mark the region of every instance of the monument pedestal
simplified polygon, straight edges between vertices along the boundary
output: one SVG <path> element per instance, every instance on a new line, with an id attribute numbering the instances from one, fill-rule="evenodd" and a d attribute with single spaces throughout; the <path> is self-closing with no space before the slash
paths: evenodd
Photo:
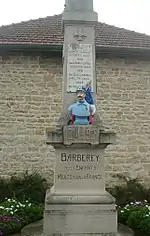
<path id="1" fill-rule="evenodd" d="M 98 236 L 116 236 L 117 232 L 116 227 L 116 209 L 114 204 L 72 204 L 56 204 L 54 205 L 47 205 L 45 212 L 44 229 L 44 235 L 49 236 L 57 235 L 81 236 L 86 235 L 84 236 L 89 236 L 93 235 Z"/>
<path id="2" fill-rule="evenodd" d="M 107 146 L 115 141 L 115 137 L 113 133 L 102 133 L 97 126 L 88 125 L 86 126 L 77 126 L 74 125 L 70 126 L 65 126 L 61 132 L 56 132 L 52 133 L 47 130 L 48 137 L 47 142 L 52 145 L 53 145 L 56 151 L 56 161 L 54 179 L 54 185 L 51 189 L 47 191 L 45 203 L 44 224 L 44 236 L 61 235 L 67 235 L 71 236 L 78 235 L 100 235 L 115 236 L 117 233 L 117 217 L 115 200 L 109 193 L 105 191 L 105 182 L 104 159 L 104 151 Z"/>

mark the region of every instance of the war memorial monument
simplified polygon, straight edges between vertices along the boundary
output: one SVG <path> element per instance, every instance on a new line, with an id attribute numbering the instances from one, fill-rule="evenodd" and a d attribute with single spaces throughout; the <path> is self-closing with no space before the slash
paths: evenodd
<path id="1" fill-rule="evenodd" d="M 66 0 L 65 7 L 62 18 L 62 25 L 64 34 L 63 57 L 63 75 L 62 104 L 62 113 L 57 125 L 53 130 L 46 129 L 47 140 L 47 144 L 52 145 L 55 150 L 55 158 L 54 185 L 51 189 L 47 191 L 45 202 L 44 221 L 44 236 L 91 236 L 117 236 L 117 214 L 115 200 L 105 189 L 104 153 L 107 146 L 111 144 L 115 143 L 115 134 L 111 132 L 106 132 L 102 129 L 99 116 L 96 111 L 96 90 L 95 53 L 95 26 L 98 20 L 98 15 L 93 9 L 93 0 Z"/>

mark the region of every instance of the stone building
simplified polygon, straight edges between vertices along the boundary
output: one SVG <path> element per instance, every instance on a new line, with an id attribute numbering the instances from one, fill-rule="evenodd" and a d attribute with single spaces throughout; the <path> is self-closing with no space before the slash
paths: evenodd
<path id="1" fill-rule="evenodd" d="M 54 153 L 51 147 L 46 145 L 45 140 L 45 128 L 54 126 L 60 115 L 62 82 L 62 55 L 63 33 L 61 27 L 61 15 L 49 17 L 0 27 L 0 137 L 0 175 L 7 177 L 14 174 L 18 174 L 28 170 L 32 171 L 37 170 L 41 172 L 43 176 L 52 178 L 53 171 Z M 150 36 L 115 27 L 98 22 L 96 28 L 96 52 L 97 56 L 96 61 L 97 83 L 97 109 L 102 118 L 105 129 L 109 129 L 117 132 L 117 142 L 116 146 L 108 146 L 106 153 L 106 178 L 109 183 L 116 181 L 115 174 L 118 173 L 134 178 L 138 176 L 147 184 L 150 179 L 150 70 Z"/>

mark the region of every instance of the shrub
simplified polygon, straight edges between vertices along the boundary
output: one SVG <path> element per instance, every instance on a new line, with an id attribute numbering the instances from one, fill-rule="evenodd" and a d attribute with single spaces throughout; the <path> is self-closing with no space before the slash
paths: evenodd
<path id="1" fill-rule="evenodd" d="M 146 209 L 147 213 L 149 212 L 148 208 L 144 207 L 147 206 L 147 200 L 144 200 L 144 202 L 131 202 L 131 203 L 126 205 L 123 207 L 119 207 L 118 210 L 118 214 L 120 223 L 124 224 L 128 224 L 128 219 L 129 217 L 132 213 L 133 212 L 141 211 L 143 208 Z"/>
<path id="2" fill-rule="evenodd" d="M 35 204 L 30 202 L 27 200 L 23 202 L 18 201 L 15 199 L 5 199 L 5 201 L 0 204 L 0 231 L 0 235 L 6 236 L 12 233 L 16 233 L 20 231 L 23 226 L 38 220 L 42 219 L 43 215 L 43 205 L 38 204 L 38 205 Z"/>
<path id="3" fill-rule="evenodd" d="M 20 218 L 16 218 L 11 216 L 7 216 L 3 215 L 5 216 L 0 215 L 0 236 L 6 236 L 12 233 L 16 233 L 19 232 L 23 225 L 24 225 Z"/>
<path id="4" fill-rule="evenodd" d="M 146 200 L 143 202 L 132 202 L 123 207 L 119 207 L 118 211 L 119 219 L 120 223 L 126 224 L 127 225 L 135 231 L 136 235 L 143 236 L 149 236 L 150 234 L 150 206 L 147 202 Z"/>
<path id="5" fill-rule="evenodd" d="M 107 190 L 116 198 L 116 202 L 118 206 L 118 216 L 119 222 L 128 226 L 134 230 L 136 236 L 150 236 L 150 189 L 145 188 L 142 184 L 138 182 L 138 179 L 127 179 L 126 177 L 119 175 L 118 177 L 125 183 L 120 186 L 116 186 L 112 188 L 108 188 Z"/>
<path id="6" fill-rule="evenodd" d="M 43 204 L 46 190 L 48 186 L 45 179 L 43 179 L 40 175 L 36 173 L 30 174 L 30 176 L 27 172 L 21 177 L 13 177 L 9 180 L 0 179 L 0 236 L 3 235 L 7 236 L 11 233 L 15 233 L 20 231 L 23 226 L 38 220 L 43 217 Z M 133 180 L 128 180 L 123 177 L 125 184 L 121 186 L 116 186 L 113 188 L 106 189 L 116 198 L 116 202 L 118 206 L 118 210 L 119 222 L 127 225 L 135 231 L 137 236 L 150 236 L 150 189 L 147 189 L 139 183 L 137 179 Z M 7 196 L 7 200 L 5 199 Z"/>
<path id="7" fill-rule="evenodd" d="M 6 197 L 8 198 L 12 198 L 14 197 L 21 201 L 23 201 L 26 199 L 30 199 L 30 201 L 37 203 L 43 203 L 45 198 L 45 193 L 48 186 L 45 179 L 40 176 L 40 175 L 36 173 L 30 174 L 30 176 L 27 172 L 20 177 L 11 177 L 11 179 L 9 180 L 0 179 L 0 203 L 2 200 L 3 202 Z"/>
<path id="8" fill-rule="evenodd" d="M 139 222 L 139 227 L 137 228 L 141 229 L 137 231 L 137 232 L 139 236 L 144 235 L 142 236 L 148 235 L 146 236 L 150 235 L 150 215 L 147 215 L 144 219 Z"/>
<path id="9" fill-rule="evenodd" d="M 123 176 L 118 175 L 120 176 L 118 177 L 124 180 L 124 184 L 120 186 L 116 186 L 112 188 L 108 188 L 107 190 L 116 198 L 116 201 L 117 205 L 121 206 L 125 206 L 127 204 L 131 202 L 138 201 L 142 201 L 147 200 L 150 204 L 150 189 L 146 189 L 143 185 L 138 182 L 138 179 L 131 179 L 129 180 Z"/>

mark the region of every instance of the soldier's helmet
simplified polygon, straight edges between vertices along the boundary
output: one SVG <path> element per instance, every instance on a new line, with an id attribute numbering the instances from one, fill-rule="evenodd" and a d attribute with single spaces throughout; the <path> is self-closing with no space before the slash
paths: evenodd
<path id="1" fill-rule="evenodd" d="M 85 89 L 81 87 L 82 88 L 77 88 L 76 93 L 82 92 L 86 94 L 86 90 Z"/>

